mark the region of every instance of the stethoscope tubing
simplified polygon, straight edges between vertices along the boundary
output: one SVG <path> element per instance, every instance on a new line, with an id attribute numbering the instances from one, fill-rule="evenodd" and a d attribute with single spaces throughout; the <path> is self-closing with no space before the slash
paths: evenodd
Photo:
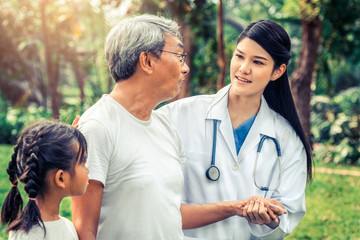
<path id="1" fill-rule="evenodd" d="M 214 166 L 215 166 L 215 160 L 216 150 L 217 134 L 217 121 L 219 121 L 214 119 L 213 122 L 213 141 L 212 152 L 211 165 Z"/>
<path id="2" fill-rule="evenodd" d="M 263 135 L 260 140 L 258 146 L 254 167 L 253 174 L 254 185 L 262 191 L 275 191 L 279 188 L 281 181 L 282 176 L 281 161 L 281 152 L 280 145 L 277 139 L 266 135 Z M 259 186 L 256 181 L 256 170 L 257 168 L 259 155 L 261 151 L 263 144 L 266 139 L 269 139 L 273 141 L 275 145 L 277 153 L 277 159 L 279 166 L 279 172 L 280 170 L 279 178 L 278 182 L 275 188 L 271 188 L 271 190 L 269 187 Z M 220 171 L 215 165 L 216 148 L 217 136 L 217 124 L 218 120 L 214 119 L 213 120 L 213 140 L 212 149 L 211 166 L 207 169 L 206 174 L 205 174 L 208 179 L 212 181 L 216 181 L 219 179 L 220 175 Z"/>
<path id="3" fill-rule="evenodd" d="M 275 191 L 279 188 L 282 176 L 281 165 L 281 153 L 280 146 L 276 138 L 273 138 L 269 136 L 265 135 L 263 135 L 259 142 L 257 151 L 256 156 L 253 173 L 253 180 L 256 187 L 258 188 L 262 191 Z M 278 159 L 276 160 L 278 161 L 280 174 L 279 175 L 279 179 L 275 188 L 271 188 L 271 190 L 269 187 L 259 186 L 256 181 L 256 172 L 258 161 L 259 156 L 264 142 L 266 139 L 270 139 L 274 142 L 277 152 Z"/>

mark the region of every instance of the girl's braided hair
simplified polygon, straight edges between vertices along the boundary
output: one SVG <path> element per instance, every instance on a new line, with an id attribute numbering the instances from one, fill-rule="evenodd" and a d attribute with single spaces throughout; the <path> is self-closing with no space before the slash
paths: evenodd
<path id="1" fill-rule="evenodd" d="M 77 129 L 69 125 L 54 121 L 39 121 L 23 130 L 21 135 L 18 139 L 8 166 L 7 171 L 12 187 L 5 200 L 1 212 L 1 223 L 4 225 L 9 224 L 6 232 L 22 230 L 27 233 L 34 226 L 38 225 L 43 227 L 45 232 L 45 227 L 41 217 L 40 211 L 34 199 L 40 194 L 43 194 L 46 187 L 46 176 L 49 171 L 53 169 L 59 169 L 73 173 L 75 164 L 86 161 L 86 155 L 87 147 L 85 138 Z M 29 200 L 23 211 L 23 200 L 17 187 L 18 181 L 23 182 L 25 191 L 29 198 Z M 78 151 L 76 147 L 77 143 L 80 146 Z"/>

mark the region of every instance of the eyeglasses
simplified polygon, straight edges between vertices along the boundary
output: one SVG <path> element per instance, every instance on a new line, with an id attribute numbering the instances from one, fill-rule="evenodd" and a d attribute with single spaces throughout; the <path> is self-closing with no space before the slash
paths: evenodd
<path id="1" fill-rule="evenodd" d="M 185 59 L 187 55 L 186 53 L 182 54 L 169 51 L 164 50 L 160 50 L 160 52 L 165 52 L 177 55 L 181 57 L 180 60 L 181 65 L 182 67 L 185 63 Z"/>

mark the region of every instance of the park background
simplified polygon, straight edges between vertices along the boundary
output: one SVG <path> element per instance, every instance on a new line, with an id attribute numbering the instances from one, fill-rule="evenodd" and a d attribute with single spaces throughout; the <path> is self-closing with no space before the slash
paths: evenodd
<path id="1" fill-rule="evenodd" d="M 228 74 L 229 64 L 239 34 L 248 23 L 261 19 L 269 19 L 277 22 L 285 28 L 291 37 L 293 57 L 288 67 L 293 94 L 305 132 L 312 143 L 315 165 L 314 180 L 306 187 L 307 213 L 293 233 L 285 239 L 360 239 L 360 143 L 360 0 L 178 0 L 0 0 L 0 206 L 11 186 L 6 171 L 16 138 L 23 127 L 40 118 L 55 118 L 70 124 L 75 116 L 82 113 L 105 93 L 110 92 L 114 84 L 107 70 L 103 50 L 104 40 L 109 29 L 125 16 L 146 13 L 158 14 L 175 20 L 179 23 L 188 56 L 186 60 L 191 69 L 185 85 L 177 98 L 200 94 L 211 94 L 230 82 Z M 60 214 L 71 219 L 71 199 L 64 199 Z M 0 227 L 0 239 L 7 239 L 4 227 Z"/>

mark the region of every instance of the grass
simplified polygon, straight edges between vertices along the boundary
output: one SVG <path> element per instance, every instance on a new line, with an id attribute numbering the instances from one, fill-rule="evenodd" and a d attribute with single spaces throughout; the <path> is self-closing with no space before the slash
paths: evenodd
<path id="1" fill-rule="evenodd" d="M 287 237 L 286 240 L 295 239 L 302 239 L 345 240 L 360 240 L 360 193 L 359 189 L 360 183 L 360 177 L 352 176 L 345 176 L 332 174 L 316 173 L 312 184 L 307 187 L 306 192 L 307 213 L 292 234 Z M 357 169 L 352 167 L 351 170 L 360 170 L 359 166 Z M 339 169 L 349 169 L 348 167 Z M 331 168 L 335 168 L 333 165 Z"/>
<path id="2" fill-rule="evenodd" d="M 313 183 L 306 188 L 307 212 L 306 214 L 292 234 L 285 238 L 287 240 L 301 239 L 342 240 L 360 240 L 360 193 L 359 189 L 360 185 L 360 177 L 320 173 L 315 173 Z M 0 206 L 1 206 L 10 187 L 6 170 L 12 151 L 12 146 L 0 145 Z M 65 198 L 61 205 L 60 215 L 67 217 L 71 220 L 71 202 L 69 198 Z M 360 171 L 360 167 L 349 167 L 347 166 L 341 167 L 334 165 L 316 164 L 320 167 L 329 167 L 335 169 L 343 169 Z M 7 239 L 4 225 L 0 229 L 0 240 Z"/>

